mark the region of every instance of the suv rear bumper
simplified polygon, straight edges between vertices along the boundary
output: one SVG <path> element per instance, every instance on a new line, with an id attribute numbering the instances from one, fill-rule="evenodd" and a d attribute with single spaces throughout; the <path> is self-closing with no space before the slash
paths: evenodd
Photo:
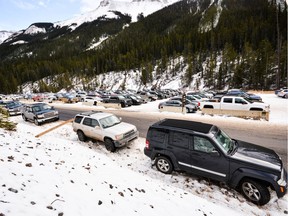
<path id="1" fill-rule="evenodd" d="M 116 147 L 120 147 L 125 145 L 130 141 L 139 137 L 139 131 L 137 131 L 135 132 L 128 137 L 127 137 L 123 139 L 114 141 L 115 148 Z"/>

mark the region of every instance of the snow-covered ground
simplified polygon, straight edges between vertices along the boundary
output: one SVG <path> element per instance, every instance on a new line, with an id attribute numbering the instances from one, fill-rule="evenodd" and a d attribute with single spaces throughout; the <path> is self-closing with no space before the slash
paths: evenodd
<path id="1" fill-rule="evenodd" d="M 131 143 L 127 146 L 114 153 L 109 153 L 101 143 L 85 143 L 78 141 L 77 136 L 73 131 L 70 123 L 37 138 L 34 136 L 60 123 L 58 122 L 45 124 L 40 127 L 28 122 L 25 122 L 18 116 L 10 119 L 18 123 L 16 132 L 10 132 L 0 129 L 0 216 L 6 216 L 67 215 L 71 216 L 108 215 L 148 215 L 155 216 L 163 215 L 168 216 L 183 215 L 187 214 L 195 216 L 200 215 L 270 215 L 275 216 L 288 214 L 288 194 L 279 200 L 273 191 L 271 199 L 267 205 L 259 207 L 246 201 L 239 193 L 233 190 L 194 176 L 174 172 L 172 175 L 165 175 L 157 171 L 155 167 L 151 167 L 151 161 L 142 153 L 145 145 L 145 138 L 141 137 Z M 263 100 L 271 105 L 271 113 L 269 122 L 258 120 L 259 124 L 287 125 L 288 113 L 288 100 L 279 98 L 272 94 L 262 94 Z M 157 111 L 157 102 L 125 109 L 132 111 L 147 112 L 159 115 L 169 114 Z M 231 119 L 240 123 L 256 120 L 245 120 L 233 117 L 202 116 L 201 114 L 193 114 L 197 119 L 208 118 Z M 182 114 L 170 113 L 174 116 L 183 116 Z M 79 104 L 65 106 L 84 106 Z M 85 106 L 88 110 L 93 108 Z"/>

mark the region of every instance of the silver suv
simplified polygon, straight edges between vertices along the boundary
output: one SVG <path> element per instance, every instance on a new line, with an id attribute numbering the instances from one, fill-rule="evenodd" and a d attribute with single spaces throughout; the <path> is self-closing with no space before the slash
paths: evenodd
<path id="1" fill-rule="evenodd" d="M 36 125 L 40 125 L 45 122 L 51 121 L 55 121 L 59 120 L 59 115 L 58 111 L 54 109 L 54 107 L 49 105 L 45 103 L 35 103 L 33 104 L 28 104 L 24 106 L 22 113 L 22 118 L 26 121 L 33 121 Z"/>
<path id="2" fill-rule="evenodd" d="M 107 150 L 113 152 L 119 147 L 123 146 L 133 139 L 138 138 L 139 134 L 138 129 L 134 125 L 121 121 L 121 118 L 119 118 L 113 114 L 109 113 L 105 113 L 100 111 L 93 111 L 81 113 L 76 115 L 72 124 L 73 129 L 77 134 L 80 141 L 85 141 L 89 138 L 97 140 L 104 142 Z"/>

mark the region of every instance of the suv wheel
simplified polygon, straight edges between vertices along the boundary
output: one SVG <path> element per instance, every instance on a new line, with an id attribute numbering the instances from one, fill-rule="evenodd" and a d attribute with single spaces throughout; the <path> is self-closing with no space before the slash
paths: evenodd
<path id="1" fill-rule="evenodd" d="M 78 138 L 79 140 L 85 142 L 87 138 L 86 137 L 84 133 L 82 131 L 78 130 L 77 132 Z"/>
<path id="2" fill-rule="evenodd" d="M 172 173 L 173 169 L 172 163 L 171 162 L 168 158 L 161 156 L 159 157 L 157 157 L 155 162 L 156 166 L 156 167 L 159 171 L 163 173 L 168 174 Z"/>
<path id="3" fill-rule="evenodd" d="M 268 188 L 261 184 L 253 180 L 249 179 L 245 179 L 245 180 L 241 182 L 241 184 L 240 188 L 241 192 L 244 196 L 247 199 L 253 203 L 262 206 L 260 205 L 264 205 L 269 202 L 270 198 L 270 194 Z"/>
<path id="4" fill-rule="evenodd" d="M 116 148 L 112 140 L 107 138 L 108 139 L 105 139 L 104 143 L 105 141 L 105 146 L 107 150 L 111 152 L 115 152 Z"/>

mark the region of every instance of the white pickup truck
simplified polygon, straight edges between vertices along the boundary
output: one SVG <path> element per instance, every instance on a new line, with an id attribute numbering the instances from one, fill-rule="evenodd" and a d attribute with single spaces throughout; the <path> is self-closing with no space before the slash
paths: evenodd
<path id="1" fill-rule="evenodd" d="M 259 102 L 253 102 L 246 98 L 234 96 L 224 96 L 217 102 L 211 102 L 209 101 L 201 102 L 199 107 L 200 109 L 207 108 L 211 109 L 230 110 L 237 110 L 256 111 L 264 111 L 269 112 L 270 110 L 270 105 L 265 103 Z"/>

